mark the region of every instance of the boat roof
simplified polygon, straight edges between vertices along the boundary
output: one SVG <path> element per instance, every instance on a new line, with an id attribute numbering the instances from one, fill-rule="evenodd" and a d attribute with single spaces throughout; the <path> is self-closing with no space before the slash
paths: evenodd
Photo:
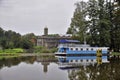
<path id="1" fill-rule="evenodd" d="M 79 43 L 81 41 L 75 40 L 70 40 L 62 39 L 58 41 L 61 43 Z"/>

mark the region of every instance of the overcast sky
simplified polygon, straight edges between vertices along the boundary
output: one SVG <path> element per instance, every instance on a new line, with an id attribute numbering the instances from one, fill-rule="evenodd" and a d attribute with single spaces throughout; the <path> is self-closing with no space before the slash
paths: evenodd
<path id="1" fill-rule="evenodd" d="M 79 0 L 0 0 L 0 27 L 1 27 L 5 30 L 12 30 L 21 34 L 31 33 L 31 32 L 37 35 L 42 35 L 43 33 L 43 28 L 47 26 L 49 30 L 49 34 L 65 34 L 70 24 L 73 13 L 75 8 L 74 3 L 77 1 L 81 1 Z"/>

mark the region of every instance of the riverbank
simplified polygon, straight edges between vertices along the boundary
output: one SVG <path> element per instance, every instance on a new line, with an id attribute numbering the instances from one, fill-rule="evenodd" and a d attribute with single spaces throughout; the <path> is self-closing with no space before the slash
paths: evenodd
<path id="1" fill-rule="evenodd" d="M 20 48 L 6 49 L 2 50 L 1 48 L 0 53 L 0 54 L 4 54 L 5 52 L 5 54 L 9 53 L 7 54 L 20 53 L 53 53 L 57 51 L 57 48 L 53 48 L 49 49 L 39 46 L 37 46 L 32 49 L 24 49 Z"/>
<path id="2" fill-rule="evenodd" d="M 44 56 L 42 57 L 46 56 L 50 56 L 54 57 L 54 53 L 43 53 L 39 54 L 35 53 L 2 53 L 4 54 L 0 54 L 0 59 L 7 58 L 20 57 L 25 57 L 29 56 L 27 57 L 34 56 Z"/>

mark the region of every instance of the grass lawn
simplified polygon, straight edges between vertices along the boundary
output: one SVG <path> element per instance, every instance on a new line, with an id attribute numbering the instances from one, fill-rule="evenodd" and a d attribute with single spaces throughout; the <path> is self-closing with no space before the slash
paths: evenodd
<path id="1" fill-rule="evenodd" d="M 10 49 L 0 50 L 0 60 L 6 58 L 11 58 L 20 56 L 19 52 L 20 53 L 23 53 L 23 49 L 19 48 L 14 48 L 16 49 Z"/>
<path id="2" fill-rule="evenodd" d="M 10 49 L 0 50 L 0 54 L 14 54 L 19 53 L 23 53 L 24 50 L 20 48 L 13 48 L 15 49 Z"/>

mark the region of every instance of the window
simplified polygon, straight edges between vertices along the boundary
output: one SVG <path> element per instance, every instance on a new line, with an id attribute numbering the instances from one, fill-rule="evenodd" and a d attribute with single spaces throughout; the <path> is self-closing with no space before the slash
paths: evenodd
<path id="1" fill-rule="evenodd" d="M 78 48 L 75 49 L 78 51 Z"/>
<path id="2" fill-rule="evenodd" d="M 81 51 L 83 51 L 83 48 L 81 48 Z"/>
<path id="3" fill-rule="evenodd" d="M 80 61 L 83 62 L 83 60 Z"/>
<path id="4" fill-rule="evenodd" d="M 88 51 L 90 49 L 87 48 L 86 50 Z"/>
<path id="5" fill-rule="evenodd" d="M 91 48 L 91 51 L 93 51 L 93 48 Z"/>
<path id="6" fill-rule="evenodd" d="M 73 48 L 70 49 L 73 50 Z"/>
<path id="7" fill-rule="evenodd" d="M 70 61 L 73 62 L 73 60 Z"/>
<path id="8" fill-rule="evenodd" d="M 88 62 L 90 60 L 87 59 L 86 61 Z"/>
<path id="9" fill-rule="evenodd" d="M 90 60 L 93 62 L 93 59 Z"/>
<path id="10" fill-rule="evenodd" d="M 78 62 L 78 60 L 75 61 Z"/>

